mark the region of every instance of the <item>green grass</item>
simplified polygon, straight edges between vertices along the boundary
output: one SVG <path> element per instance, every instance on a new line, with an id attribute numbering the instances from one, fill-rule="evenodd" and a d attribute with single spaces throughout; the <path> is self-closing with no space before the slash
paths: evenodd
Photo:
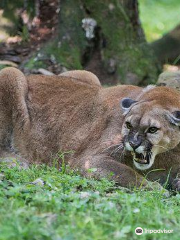
<path id="1" fill-rule="evenodd" d="M 180 1 L 178 0 L 139 0 L 139 3 L 140 17 L 145 33 L 146 37 L 148 41 L 152 41 L 157 39 L 161 37 L 166 33 L 173 29 L 176 25 L 180 24 Z"/>
<path id="2" fill-rule="evenodd" d="M 57 240 L 89 240 L 130 239 L 171 239 L 176 240 L 180 239 L 180 233 L 179 229 L 180 223 L 180 194 L 166 199 L 160 192 L 140 191 L 128 192 L 105 179 L 99 181 L 84 178 L 75 173 L 69 171 L 65 173 L 59 171 L 55 168 L 44 166 L 33 166 L 29 169 L 25 170 L 20 170 L 16 167 L 9 170 L 5 165 L 1 165 L 0 169 L 1 173 L 0 178 L 0 240 L 18 240 L 22 239 L 31 240 L 42 240 L 50 239 Z M 133 232 L 137 226 L 148 229 L 164 229 L 173 230 L 173 234 L 162 234 L 158 233 L 137 235 Z M 40 181 L 38 185 L 31 182 L 39 178 L 44 181 L 44 184 Z"/>

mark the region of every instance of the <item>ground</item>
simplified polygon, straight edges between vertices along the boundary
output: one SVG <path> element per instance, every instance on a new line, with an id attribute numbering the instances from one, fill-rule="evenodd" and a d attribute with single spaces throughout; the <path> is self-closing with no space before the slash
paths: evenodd
<path id="1" fill-rule="evenodd" d="M 137 190 L 131 191 L 116 186 L 114 182 L 111 182 L 106 179 L 99 181 L 83 178 L 77 173 L 71 171 L 64 167 L 59 172 L 55 167 L 39 166 L 32 166 L 30 169 L 20 170 L 16 167 L 10 169 L 5 165 L 1 165 L 0 168 L 0 235 L 0 240 L 44 240 L 48 239 L 59 240 L 74 240 L 78 239 L 85 240 L 134 239 L 155 239 L 162 240 L 169 239 L 176 240 L 180 239 L 180 234 L 179 230 L 180 222 L 180 193 L 167 199 L 163 194 L 159 192 Z M 137 226 L 144 229 L 155 230 L 173 230 L 173 233 L 150 233 L 152 234 L 143 233 L 140 237 L 134 233 Z"/>

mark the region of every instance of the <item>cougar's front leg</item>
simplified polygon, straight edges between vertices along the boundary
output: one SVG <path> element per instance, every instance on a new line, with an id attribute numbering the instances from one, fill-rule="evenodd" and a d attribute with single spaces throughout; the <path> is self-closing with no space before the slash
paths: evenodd
<path id="1" fill-rule="evenodd" d="M 141 187 L 149 189 L 155 188 L 162 189 L 162 187 L 158 183 L 156 184 L 152 183 L 152 185 L 142 176 L 135 171 L 131 168 L 126 165 L 125 165 L 114 160 L 110 157 L 105 155 L 101 155 L 99 156 L 89 156 L 85 157 L 85 156 L 82 158 L 77 162 L 72 163 L 73 168 L 77 168 L 81 171 L 83 175 L 88 177 L 91 176 L 99 179 L 105 177 L 115 181 L 118 184 L 123 187 L 129 188 L 137 187 Z M 94 168 L 94 169 L 95 170 L 91 171 L 88 169 L 91 169 Z"/>
<path id="2" fill-rule="evenodd" d="M 28 88 L 26 79 L 23 73 L 17 69 L 9 67 L 4 69 L 0 71 L 0 153 L 9 149 L 12 141 L 12 135 L 15 129 L 19 131 L 23 131 L 23 130 L 29 123 L 29 119 L 28 112 L 26 104 L 26 99 Z"/>

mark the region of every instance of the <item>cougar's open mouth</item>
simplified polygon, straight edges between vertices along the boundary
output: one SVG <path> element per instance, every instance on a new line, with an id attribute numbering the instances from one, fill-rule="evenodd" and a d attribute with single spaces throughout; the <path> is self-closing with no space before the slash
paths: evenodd
<path id="1" fill-rule="evenodd" d="M 135 152 L 131 152 L 132 156 L 133 156 L 133 160 L 138 163 L 141 164 L 149 164 L 150 162 L 150 160 L 151 154 L 148 154 L 148 153 L 144 155 L 145 154 Z"/>

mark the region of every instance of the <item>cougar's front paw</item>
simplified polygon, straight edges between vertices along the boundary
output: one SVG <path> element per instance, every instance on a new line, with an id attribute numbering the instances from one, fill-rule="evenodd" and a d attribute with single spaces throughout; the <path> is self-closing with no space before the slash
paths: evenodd
<path id="1" fill-rule="evenodd" d="M 175 191 L 180 192 L 180 178 L 177 178 L 173 180 L 172 185 L 172 189 Z"/>

